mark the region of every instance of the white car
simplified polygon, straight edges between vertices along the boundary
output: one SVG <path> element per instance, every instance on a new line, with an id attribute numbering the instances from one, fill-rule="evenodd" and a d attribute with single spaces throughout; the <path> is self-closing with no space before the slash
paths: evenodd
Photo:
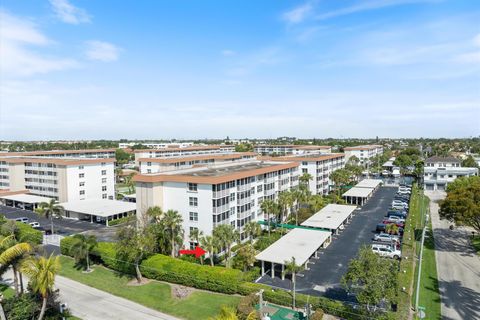
<path id="1" fill-rule="evenodd" d="M 405 221 L 406 220 L 398 216 L 390 216 L 389 218 L 388 216 L 388 220 L 392 222 L 399 222 L 404 223 Z"/>
<path id="2" fill-rule="evenodd" d="M 385 242 L 396 242 L 400 239 L 397 236 L 391 235 L 387 233 L 382 233 L 384 232 L 377 234 L 376 233 L 373 239 L 374 241 Z"/>
<path id="3" fill-rule="evenodd" d="M 25 223 L 25 224 L 28 223 L 29 219 L 25 217 L 19 217 L 21 218 L 16 218 L 15 221 Z"/>
<path id="4" fill-rule="evenodd" d="M 39 228 L 40 226 L 39 222 L 30 222 L 29 225 L 33 228 Z"/>
<path id="5" fill-rule="evenodd" d="M 392 206 L 402 206 L 406 208 L 408 208 L 408 204 L 405 202 L 398 200 L 393 200 L 392 202 Z"/>
<path id="6" fill-rule="evenodd" d="M 401 251 L 394 248 L 393 246 L 380 244 L 373 244 L 372 247 L 372 251 L 377 254 L 381 256 L 396 259 L 400 259 L 401 257 Z"/>

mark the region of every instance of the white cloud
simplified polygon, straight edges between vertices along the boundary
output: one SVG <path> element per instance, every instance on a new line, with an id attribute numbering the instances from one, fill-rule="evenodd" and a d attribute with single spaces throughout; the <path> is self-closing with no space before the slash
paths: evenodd
<path id="1" fill-rule="evenodd" d="M 0 70 L 5 77 L 29 76 L 35 74 L 62 70 L 72 68 L 79 65 L 75 60 L 67 58 L 61 58 L 43 55 L 31 49 L 32 46 L 45 47 L 52 43 L 37 27 L 33 22 L 13 16 L 5 11 L 0 11 L 0 19 L 2 22 L 2 28 L 0 28 L 0 57 Z"/>
<path id="2" fill-rule="evenodd" d="M 87 23 L 91 21 L 90 15 L 83 9 L 76 7 L 70 3 L 66 0 L 50 0 L 53 9 L 57 17 L 62 21 L 66 23 L 73 24 Z"/>
<path id="3" fill-rule="evenodd" d="M 232 56 L 236 55 L 236 52 L 232 50 L 226 49 L 224 50 L 222 50 L 221 53 L 223 56 L 229 57 L 227 56 Z"/>
<path id="4" fill-rule="evenodd" d="M 121 50 L 120 48 L 110 43 L 96 40 L 86 41 L 86 49 L 85 53 L 88 59 L 100 61 L 105 62 L 110 62 L 118 60 L 118 57 Z"/>
<path id="5" fill-rule="evenodd" d="M 284 13 L 282 17 L 283 19 L 289 23 L 293 24 L 300 23 L 306 19 L 311 13 L 313 9 L 313 5 L 309 2 L 308 2 L 304 4 L 291 10 Z"/>

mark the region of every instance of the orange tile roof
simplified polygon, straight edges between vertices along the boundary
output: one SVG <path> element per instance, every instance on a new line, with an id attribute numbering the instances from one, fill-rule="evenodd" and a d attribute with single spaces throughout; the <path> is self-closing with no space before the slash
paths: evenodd
<path id="1" fill-rule="evenodd" d="M 212 150 L 219 149 L 227 147 L 234 147 L 232 146 L 231 146 L 209 145 L 211 146 L 192 146 L 180 148 L 170 148 L 150 149 L 138 149 L 134 151 L 135 153 L 148 152 L 152 152 L 173 151 L 185 151 L 206 150 Z"/>
<path id="2" fill-rule="evenodd" d="M 191 173 L 179 174 L 152 174 L 150 175 L 142 174 L 137 175 L 132 179 L 136 182 L 156 183 L 161 182 L 185 182 L 207 184 L 217 184 L 244 178 L 277 171 L 287 169 L 298 167 L 300 165 L 294 161 L 289 163 L 279 164 L 277 165 L 273 164 L 264 168 L 253 169 L 216 176 L 196 176 Z"/>
<path id="3" fill-rule="evenodd" d="M 362 150 L 368 150 L 375 149 L 383 146 L 379 145 L 366 145 L 364 146 L 358 146 L 350 147 L 346 147 L 343 149 L 347 151 Z"/>
<path id="4" fill-rule="evenodd" d="M 170 158 L 141 158 L 137 160 L 140 162 L 146 162 L 167 163 L 175 163 L 189 161 L 199 160 L 220 159 L 239 159 L 245 156 L 254 156 L 258 154 L 251 152 L 242 152 L 244 153 L 221 154 L 212 154 L 193 156 L 178 157 Z"/>
<path id="5" fill-rule="evenodd" d="M 307 161 L 305 162 L 319 161 L 323 161 L 332 159 L 341 158 L 345 156 L 345 154 L 341 153 L 334 153 L 332 154 L 316 155 L 308 156 L 300 155 L 290 156 L 274 157 L 266 156 L 257 158 L 260 160 L 277 161 L 291 161 L 300 162 Z"/>
<path id="6" fill-rule="evenodd" d="M 8 163 L 23 163 L 27 162 L 38 163 L 47 163 L 45 164 L 51 163 L 59 165 L 76 165 L 98 163 L 114 163 L 116 159 L 112 158 L 84 158 L 80 159 L 64 158 L 45 158 L 39 157 L 41 158 L 23 157 L 0 157 L 0 161 L 4 161 Z"/>
<path id="7" fill-rule="evenodd" d="M 117 150 L 113 148 L 111 149 L 95 149 L 73 150 L 52 150 L 46 151 L 40 150 L 36 151 L 20 152 L 10 152 L 0 153 L 0 156 L 31 156 L 40 155 L 69 154 L 89 153 L 108 152 L 114 152 Z"/>

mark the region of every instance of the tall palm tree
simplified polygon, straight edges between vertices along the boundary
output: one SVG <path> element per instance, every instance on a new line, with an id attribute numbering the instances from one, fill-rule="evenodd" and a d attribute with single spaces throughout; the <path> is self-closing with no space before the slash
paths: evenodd
<path id="1" fill-rule="evenodd" d="M 51 232 L 53 235 L 54 231 L 53 218 L 61 218 L 61 214 L 64 209 L 63 207 L 58 204 L 58 202 L 54 199 L 52 199 L 48 202 L 44 202 L 40 203 L 38 208 L 34 211 L 40 215 L 43 216 L 48 219 L 50 219 L 51 225 Z"/>
<path id="2" fill-rule="evenodd" d="M 304 185 L 308 186 L 309 183 L 312 179 L 313 181 L 313 176 L 310 174 L 306 172 L 299 177 L 299 179 L 300 183 Z"/>
<path id="3" fill-rule="evenodd" d="M 296 275 L 299 271 L 304 270 L 302 266 L 297 265 L 294 257 L 289 261 L 285 261 L 285 266 L 284 273 L 286 274 L 291 273 L 292 275 L 292 291 L 293 301 L 292 306 L 293 304 L 293 309 L 295 309 L 295 302 L 296 282 Z"/>
<path id="4" fill-rule="evenodd" d="M 146 212 L 146 216 L 154 222 L 157 223 L 159 223 L 163 217 L 164 213 L 160 206 L 152 206 L 154 207 L 149 207 Z"/>
<path id="5" fill-rule="evenodd" d="M 230 264 L 231 248 L 232 244 L 239 240 L 240 237 L 238 232 L 232 225 L 228 224 L 223 224 L 216 227 L 213 231 L 213 235 L 218 238 L 219 243 L 221 247 L 225 249 L 226 253 L 226 267 L 229 268 Z"/>
<path id="6" fill-rule="evenodd" d="M 27 259 L 22 266 L 22 271 L 27 274 L 30 280 L 30 287 L 33 292 L 42 295 L 42 306 L 38 320 L 42 320 L 44 316 L 46 308 L 47 300 L 53 289 L 56 275 L 60 269 L 60 264 L 59 257 L 54 257 L 52 253 L 48 258 L 43 257 Z"/>
<path id="7" fill-rule="evenodd" d="M 178 211 L 172 210 L 168 210 L 164 215 L 162 222 L 166 230 L 170 233 L 171 249 L 171 256 L 175 258 L 175 246 L 177 242 L 178 237 L 183 233 L 181 228 L 183 220 L 181 216 Z"/>
<path id="8" fill-rule="evenodd" d="M 261 229 L 260 225 L 256 222 L 254 221 L 250 221 L 245 225 L 244 230 L 245 233 L 249 239 L 250 242 L 261 234 Z"/>
<path id="9" fill-rule="evenodd" d="M 326 202 L 323 196 L 321 195 L 313 195 L 310 199 L 308 203 L 310 206 L 312 210 L 312 211 L 317 212 L 323 208 L 326 204 Z"/>
<path id="10" fill-rule="evenodd" d="M 193 228 L 191 232 L 190 233 L 190 239 L 194 241 L 197 247 L 200 243 L 200 239 L 203 235 L 203 231 L 200 230 L 196 228 L 194 230 Z M 200 256 L 200 261 L 203 266 L 203 256 Z"/>
<path id="11" fill-rule="evenodd" d="M 277 212 L 278 207 L 276 202 L 275 201 L 270 199 L 265 199 L 261 204 L 261 209 L 264 214 L 266 214 L 267 218 L 268 228 L 268 233 L 270 237 L 271 221 L 270 214 L 275 214 L 275 212 Z"/>
<path id="12" fill-rule="evenodd" d="M 26 257 L 26 255 L 32 251 L 32 248 L 30 244 L 25 242 L 17 243 L 12 235 L 7 237 L 2 237 L 0 240 L 0 271 L 2 275 L 11 265 L 13 270 L 14 282 L 14 286 L 16 295 L 19 295 L 22 290 L 19 290 L 19 278 L 22 279 L 22 277 L 19 271 L 19 266 Z M 20 287 L 23 287 L 23 281 L 21 281 Z"/>
<path id="13" fill-rule="evenodd" d="M 96 247 L 97 243 L 96 237 L 92 235 L 86 236 L 82 234 L 77 234 L 73 236 L 75 240 L 70 250 L 73 254 L 77 263 L 86 260 L 86 271 L 89 272 L 91 271 L 90 266 L 89 255 L 92 250 Z"/>
<path id="14" fill-rule="evenodd" d="M 290 206 L 292 195 L 293 194 L 289 191 L 282 191 L 278 196 L 278 203 L 281 209 L 281 215 L 280 220 L 282 223 L 285 219 L 288 212 L 288 210 Z"/>
<path id="15" fill-rule="evenodd" d="M 200 242 L 203 248 L 204 249 L 208 252 L 211 266 L 213 267 L 214 265 L 213 257 L 218 250 L 219 245 L 218 240 L 215 236 L 208 236 L 201 237 Z"/>

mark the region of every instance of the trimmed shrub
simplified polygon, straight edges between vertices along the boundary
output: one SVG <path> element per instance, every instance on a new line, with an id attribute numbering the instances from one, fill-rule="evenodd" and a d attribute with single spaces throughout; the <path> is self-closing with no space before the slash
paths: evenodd
<path id="1" fill-rule="evenodd" d="M 109 268 L 119 272 L 130 274 L 134 274 L 134 266 L 125 259 L 119 255 L 116 249 L 116 244 L 109 242 L 98 242 L 96 247 L 92 251 L 92 256 L 96 256 L 101 260 L 102 264 Z"/>
<path id="2" fill-rule="evenodd" d="M 317 311 L 316 309 L 314 313 L 310 318 L 310 320 L 322 320 L 324 315 L 324 313 L 322 309 L 317 309 Z"/>
<path id="3" fill-rule="evenodd" d="M 249 295 L 241 298 L 237 306 L 237 314 L 240 320 L 246 320 L 250 313 L 251 313 L 256 310 L 255 309 L 255 305 L 259 302 L 258 296 L 254 294 Z"/>
<path id="4" fill-rule="evenodd" d="M 141 267 L 142 273 L 148 278 L 169 282 L 195 287 L 201 289 L 230 294 L 237 293 L 242 280 L 242 272 L 238 270 L 219 267 L 204 266 L 195 264 L 159 254 L 157 254 L 147 259 L 142 262 Z"/>
<path id="5" fill-rule="evenodd" d="M 72 246 L 75 242 L 75 240 L 73 237 L 69 236 L 65 237 L 60 240 L 60 250 L 62 255 L 71 256 L 72 256 L 70 250 Z"/>
<path id="6" fill-rule="evenodd" d="M 16 222 L 16 223 L 18 230 L 18 239 L 21 241 L 27 242 L 35 244 L 42 244 L 43 242 L 43 234 L 42 232 L 31 227 L 30 225 L 19 222 Z"/>
<path id="7" fill-rule="evenodd" d="M 134 221 L 135 221 L 136 217 L 135 215 L 130 215 L 130 216 L 119 218 L 120 219 L 110 220 L 108 223 L 109 226 L 115 226 L 120 224 L 127 223 Z"/>

